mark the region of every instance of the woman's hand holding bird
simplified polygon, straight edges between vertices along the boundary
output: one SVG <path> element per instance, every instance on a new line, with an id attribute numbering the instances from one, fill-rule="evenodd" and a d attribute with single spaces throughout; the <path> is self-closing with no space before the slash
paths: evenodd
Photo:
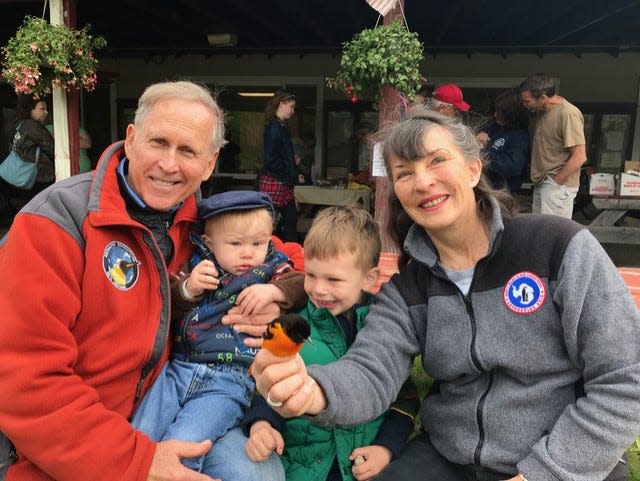
<path id="1" fill-rule="evenodd" d="M 298 315 L 284 315 L 274 320 L 267 328 L 263 337 L 263 348 L 258 353 L 250 369 L 256 381 L 257 389 L 277 412 L 284 417 L 292 417 L 301 415 L 305 413 L 316 414 L 326 407 L 326 400 L 323 392 L 314 379 L 309 376 L 302 358 L 297 354 L 304 342 L 309 336 L 310 330 L 308 323 Z"/>

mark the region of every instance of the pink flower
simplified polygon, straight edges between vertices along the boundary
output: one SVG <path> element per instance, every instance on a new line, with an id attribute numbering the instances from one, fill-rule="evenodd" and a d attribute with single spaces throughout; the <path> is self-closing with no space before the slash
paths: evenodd
<path id="1" fill-rule="evenodd" d="M 358 101 L 358 97 L 355 95 L 353 95 L 350 99 L 350 100 L 352 103 L 356 103 Z"/>

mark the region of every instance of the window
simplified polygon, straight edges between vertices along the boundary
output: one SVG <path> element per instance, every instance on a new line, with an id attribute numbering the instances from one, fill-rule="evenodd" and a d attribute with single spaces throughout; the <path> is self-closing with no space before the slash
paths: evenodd
<path id="1" fill-rule="evenodd" d="M 585 124 L 585 133 L 587 156 L 587 163 L 597 171 L 614 173 L 622 171 L 625 160 L 631 159 L 632 139 L 635 123 L 635 105 L 620 103 L 588 103 L 577 105 L 583 113 Z"/>
<path id="2" fill-rule="evenodd" d="M 378 127 L 378 112 L 373 110 L 370 104 L 361 102 L 352 105 L 346 102 L 327 102 L 325 110 L 325 135 L 324 162 L 324 171 L 320 173 L 323 178 L 334 177 L 344 177 L 350 172 L 357 172 L 366 167 L 371 158 L 371 146 L 362 134 L 366 131 L 375 132 Z"/>
<path id="3" fill-rule="evenodd" d="M 315 139 L 315 86 L 279 85 L 249 86 L 231 86 L 213 85 L 211 90 L 216 92 L 218 102 L 226 114 L 226 137 L 228 144 L 221 150 L 216 170 L 216 175 L 245 175 L 252 178 L 261 169 L 263 162 L 263 150 L 264 110 L 270 96 L 254 96 L 257 94 L 272 93 L 278 90 L 285 90 L 296 94 L 296 113 L 287 123 L 288 128 L 293 142 L 302 146 L 304 150 L 304 164 L 309 170 L 313 159 L 313 150 Z"/>

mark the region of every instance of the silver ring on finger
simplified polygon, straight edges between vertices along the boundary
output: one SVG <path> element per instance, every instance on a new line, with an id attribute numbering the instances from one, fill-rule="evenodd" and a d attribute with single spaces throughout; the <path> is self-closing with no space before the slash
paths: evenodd
<path id="1" fill-rule="evenodd" d="M 268 405 L 275 408 L 281 407 L 283 404 L 283 402 L 281 401 L 277 401 L 279 402 L 273 401 L 270 397 L 270 390 L 267 394 L 266 400 Z"/>

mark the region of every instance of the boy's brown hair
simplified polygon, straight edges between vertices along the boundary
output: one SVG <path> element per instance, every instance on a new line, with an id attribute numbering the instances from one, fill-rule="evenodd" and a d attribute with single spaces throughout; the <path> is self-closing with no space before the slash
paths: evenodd
<path id="1" fill-rule="evenodd" d="M 345 251 L 354 254 L 356 265 L 364 271 L 367 271 L 378 266 L 381 249 L 381 241 L 378 226 L 371 214 L 357 206 L 333 206 L 322 210 L 315 217 L 309 231 L 305 236 L 304 245 L 304 252 L 305 258 L 316 258 L 322 260 L 326 260 L 336 257 Z"/>

